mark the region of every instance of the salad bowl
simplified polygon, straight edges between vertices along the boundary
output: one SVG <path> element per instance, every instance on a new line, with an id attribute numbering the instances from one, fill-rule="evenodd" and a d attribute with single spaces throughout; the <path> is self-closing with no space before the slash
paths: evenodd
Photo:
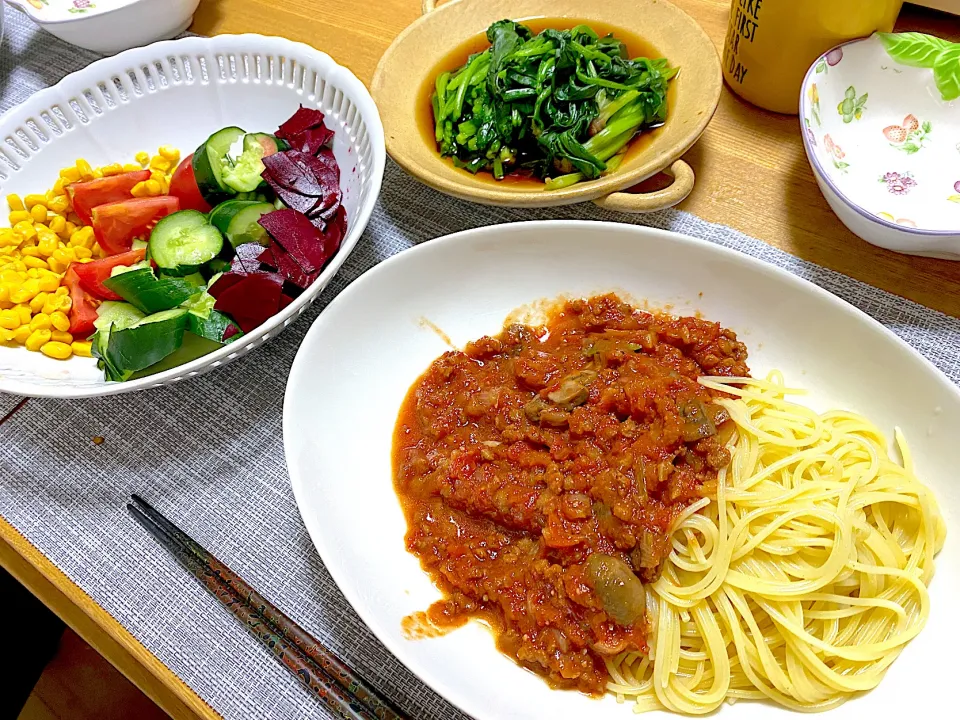
<path id="1" fill-rule="evenodd" d="M 323 111 L 328 128 L 334 131 L 333 152 L 341 170 L 342 201 L 349 227 L 338 252 L 320 274 L 295 300 L 250 332 L 208 354 L 154 374 L 121 382 L 107 382 L 95 359 L 75 355 L 67 360 L 54 359 L 18 346 L 0 344 L 0 391 L 25 396 L 80 397 L 122 393 L 176 382 L 215 369 L 255 349 L 296 320 L 332 279 L 357 243 L 367 223 L 380 190 L 385 160 L 383 133 L 377 109 L 362 83 L 349 71 L 315 48 L 280 38 L 249 34 L 165 41 L 100 60 L 34 96 L 0 118 L 0 188 L 4 196 L 42 192 L 58 177 L 59 169 L 83 158 L 95 167 L 118 162 L 128 162 L 139 152 L 167 144 L 189 154 L 217 128 L 236 125 L 255 130 L 274 129 L 302 105 Z"/>
<path id="2" fill-rule="evenodd" d="M 819 58 L 809 69 L 801 89 L 800 112 L 805 150 L 818 183 L 831 208 L 851 231 L 870 243 L 898 252 L 960 260 L 960 45 L 919 33 L 878 34 L 840 45 Z"/>

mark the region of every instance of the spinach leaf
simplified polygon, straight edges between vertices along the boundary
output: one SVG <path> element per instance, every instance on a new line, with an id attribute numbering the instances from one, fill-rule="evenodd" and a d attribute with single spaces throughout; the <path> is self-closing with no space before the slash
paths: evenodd
<path id="1" fill-rule="evenodd" d="M 629 58 L 624 43 L 612 36 L 601 37 L 585 24 L 566 30 L 547 29 L 535 36 L 525 25 L 502 19 L 489 27 L 486 35 L 491 47 L 470 57 L 460 69 L 438 75 L 432 100 L 435 124 L 435 135 L 439 151 L 470 172 L 490 171 L 498 180 L 513 171 L 524 170 L 541 179 L 558 178 L 546 188 L 565 187 L 582 179 L 593 179 L 618 167 L 629 141 L 641 130 L 661 124 L 666 120 L 668 83 L 678 73 L 665 59 Z"/>

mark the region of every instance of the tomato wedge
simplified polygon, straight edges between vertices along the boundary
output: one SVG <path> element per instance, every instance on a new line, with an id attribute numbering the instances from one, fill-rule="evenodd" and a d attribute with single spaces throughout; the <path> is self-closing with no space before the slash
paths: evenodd
<path id="1" fill-rule="evenodd" d="M 104 286 L 103 281 L 110 277 L 114 267 L 125 265 L 132 265 L 143 260 L 146 252 L 145 248 L 140 248 L 87 263 L 75 263 L 70 266 L 77 276 L 82 289 L 100 300 L 123 300 L 120 296 Z"/>
<path id="2" fill-rule="evenodd" d="M 94 322 L 97 317 L 97 300 L 83 289 L 76 271 L 78 263 L 73 263 L 68 267 L 64 277 L 64 283 L 68 290 L 72 303 L 69 314 L 70 322 L 69 332 L 73 335 L 76 340 L 88 337 L 94 331 Z"/>
<path id="3" fill-rule="evenodd" d="M 149 169 L 95 179 L 85 182 L 71 183 L 65 188 L 70 197 L 74 210 L 86 226 L 91 224 L 93 208 L 100 205 L 130 198 L 132 189 L 136 184 L 150 179 L 151 173 Z"/>
<path id="4" fill-rule="evenodd" d="M 182 160 L 171 178 L 169 194 L 180 199 L 180 209 L 191 209 L 206 213 L 213 208 L 205 201 L 196 181 L 192 163 L 193 153 Z"/>
<path id="5" fill-rule="evenodd" d="M 135 238 L 146 239 L 152 229 L 160 219 L 179 210 L 180 206 L 177 198 L 169 196 L 157 196 L 144 198 L 133 198 L 95 206 L 92 213 L 92 222 L 97 241 L 102 249 L 110 255 L 129 251 Z"/>

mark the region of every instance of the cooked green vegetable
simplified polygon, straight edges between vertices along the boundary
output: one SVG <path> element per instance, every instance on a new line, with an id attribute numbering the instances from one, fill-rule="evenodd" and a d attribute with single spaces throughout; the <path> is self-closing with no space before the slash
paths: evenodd
<path id="1" fill-rule="evenodd" d="M 630 140 L 640 131 L 663 123 L 666 119 L 668 82 L 678 71 L 669 67 L 666 59 L 628 58 L 624 44 L 611 35 L 601 38 L 585 24 L 564 31 L 548 29 L 534 36 L 525 25 L 502 19 L 486 30 L 491 48 L 471 56 L 464 66 L 452 73 L 445 72 L 436 78 L 432 99 L 436 141 L 442 156 L 451 156 L 455 164 L 472 172 L 489 171 L 498 179 L 515 170 L 526 169 L 538 178 L 548 179 L 547 189 L 560 189 L 585 179 L 594 179 L 616 168 Z"/>

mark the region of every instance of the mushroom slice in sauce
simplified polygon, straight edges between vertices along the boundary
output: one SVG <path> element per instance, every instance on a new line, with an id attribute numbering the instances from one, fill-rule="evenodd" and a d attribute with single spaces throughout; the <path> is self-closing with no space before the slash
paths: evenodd
<path id="1" fill-rule="evenodd" d="M 548 393 L 547 398 L 559 407 L 568 410 L 583 404 L 589 399 L 588 385 L 598 377 L 596 371 L 588 370 L 583 370 L 569 375 L 562 379 L 558 389 Z"/>
<path id="2" fill-rule="evenodd" d="M 613 556 L 600 553 L 592 553 L 587 560 L 586 565 L 587 575 L 590 579 L 594 590 L 599 598 L 606 613 L 621 626 L 629 627 L 644 616 L 645 605 L 645 591 L 642 583 L 627 563 Z"/>

